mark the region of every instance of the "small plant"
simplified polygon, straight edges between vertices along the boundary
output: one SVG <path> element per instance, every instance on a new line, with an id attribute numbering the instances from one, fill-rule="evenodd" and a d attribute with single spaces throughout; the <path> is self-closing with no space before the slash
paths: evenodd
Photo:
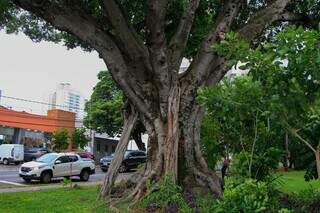
<path id="1" fill-rule="evenodd" d="M 197 205 L 199 212 L 204 213 L 210 213 L 214 212 L 215 208 L 214 210 L 215 204 L 215 199 L 213 197 L 207 196 L 209 197 L 199 197 L 197 200 Z"/>
<path id="2" fill-rule="evenodd" d="M 173 180 L 172 176 L 168 175 L 166 175 L 158 184 L 154 185 L 148 184 L 148 191 L 146 195 L 142 200 L 139 205 L 143 208 L 153 210 L 159 209 L 169 211 L 171 212 L 170 209 L 174 209 L 184 213 L 191 213 L 192 211 L 188 206 L 186 202 L 183 197 L 182 190 L 179 186 L 174 183 Z"/>
<path id="3" fill-rule="evenodd" d="M 232 213 L 236 213 L 241 212 L 245 213 L 260 212 L 264 212 L 269 211 L 274 212 L 277 208 L 277 195 L 270 186 L 263 182 L 258 182 L 254 180 L 250 179 L 239 184 L 231 181 L 227 181 L 226 187 L 223 198 L 220 200 L 218 200 L 214 206 L 214 212 L 219 213 L 226 213 L 224 212 Z"/>
<path id="4" fill-rule="evenodd" d="M 64 177 L 62 181 L 61 180 L 61 184 L 65 187 L 67 187 L 69 185 L 71 189 L 72 187 L 72 180 L 69 178 Z"/>

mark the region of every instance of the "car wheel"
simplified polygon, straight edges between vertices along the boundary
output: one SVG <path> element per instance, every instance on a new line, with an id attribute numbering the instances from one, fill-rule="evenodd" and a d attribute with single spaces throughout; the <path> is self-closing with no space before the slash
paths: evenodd
<path id="1" fill-rule="evenodd" d="M 15 165 L 19 165 L 21 163 L 19 162 L 15 162 Z"/>
<path id="2" fill-rule="evenodd" d="M 3 164 L 5 165 L 9 165 L 9 160 L 5 158 L 4 160 L 3 158 Z"/>
<path id="3" fill-rule="evenodd" d="M 48 172 L 44 172 L 43 174 L 42 172 L 40 179 L 42 183 L 50 183 L 51 181 L 51 179 L 52 175 Z"/>
<path id="4" fill-rule="evenodd" d="M 119 172 L 122 173 L 126 172 L 127 170 L 127 168 L 125 164 L 121 164 L 120 169 L 119 167 Z"/>
<path id="5" fill-rule="evenodd" d="M 80 175 L 80 180 L 83 181 L 88 181 L 90 176 L 89 172 L 87 171 L 89 170 L 83 170 Z"/>
<path id="6" fill-rule="evenodd" d="M 28 183 L 32 182 L 31 181 L 31 179 L 27 178 L 23 178 L 24 181 Z"/>

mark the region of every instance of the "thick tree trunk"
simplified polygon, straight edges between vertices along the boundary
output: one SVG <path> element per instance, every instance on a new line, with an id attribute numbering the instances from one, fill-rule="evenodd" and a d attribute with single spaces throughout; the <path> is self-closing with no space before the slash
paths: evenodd
<path id="1" fill-rule="evenodd" d="M 209 169 L 206 161 L 203 156 L 201 149 L 200 142 L 200 131 L 202 120 L 204 114 L 204 110 L 200 105 L 194 104 L 195 105 L 191 108 L 190 115 L 184 116 L 184 121 L 185 125 L 183 127 L 183 136 L 181 141 L 184 148 L 184 152 L 185 166 L 181 165 L 184 168 L 186 168 L 185 175 L 179 175 L 183 180 L 186 189 L 191 189 L 191 191 L 193 187 L 201 186 L 205 189 L 209 189 L 211 193 L 217 197 L 221 196 L 222 192 L 221 180 L 214 172 Z"/>
<path id="2" fill-rule="evenodd" d="M 168 175 L 172 175 L 174 179 L 174 181 L 176 181 L 178 176 L 178 148 L 180 131 L 179 130 L 179 114 L 180 88 L 176 86 L 171 91 L 169 98 L 168 104 L 169 104 L 168 108 L 167 127 L 167 133 L 165 143 L 164 158 L 165 174 Z"/>
<path id="3" fill-rule="evenodd" d="M 114 157 L 111 164 L 105 177 L 104 183 L 101 189 L 100 193 L 100 197 L 102 197 L 106 198 L 110 193 L 114 182 L 118 174 L 119 169 L 123 160 L 124 154 L 127 149 L 127 148 L 130 138 L 132 130 L 133 129 L 138 117 L 138 113 L 132 108 L 133 109 L 129 112 L 124 112 L 124 121 L 123 132 L 120 139 L 116 149 Z"/>
<path id="4" fill-rule="evenodd" d="M 187 107 L 181 106 L 180 102 L 181 98 L 181 88 L 175 85 L 171 90 L 168 100 L 167 120 L 164 120 L 159 117 L 151 121 L 146 123 L 146 126 L 149 137 L 148 150 L 147 149 L 148 158 L 146 167 L 143 176 L 136 186 L 131 195 L 131 197 L 138 199 L 146 193 L 146 183 L 148 180 L 152 182 L 157 182 L 166 175 L 170 175 L 177 184 L 181 185 L 184 190 L 191 191 L 201 188 L 217 197 L 222 195 L 221 179 L 212 171 L 210 171 L 202 154 L 200 142 L 200 130 L 202 118 L 205 110 L 194 102 Z M 194 93 L 192 99 L 196 99 Z"/>

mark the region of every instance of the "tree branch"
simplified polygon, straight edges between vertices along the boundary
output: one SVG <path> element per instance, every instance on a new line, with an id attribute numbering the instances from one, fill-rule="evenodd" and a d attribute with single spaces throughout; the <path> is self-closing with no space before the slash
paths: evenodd
<path id="1" fill-rule="evenodd" d="M 212 67 L 212 63 L 215 63 L 214 59 L 218 56 L 212 51 L 212 45 L 224 39 L 225 34 L 230 30 L 231 25 L 238 14 L 241 7 L 245 2 L 242 0 L 228 0 L 225 4 L 217 19 L 215 26 L 202 43 L 201 47 L 197 55 L 194 60 L 191 64 L 188 72 L 192 72 L 191 76 L 196 76 L 194 81 L 199 85 L 203 84 L 207 77 L 210 71 L 210 67 Z"/>
<path id="2" fill-rule="evenodd" d="M 199 5 L 199 0 L 189 0 L 189 5 L 187 9 L 182 16 L 178 27 L 175 34 L 171 40 L 169 46 L 170 56 L 170 66 L 179 71 L 179 69 L 182 59 L 182 55 L 186 47 L 188 39 L 193 23 L 196 11 Z"/>
<path id="3" fill-rule="evenodd" d="M 238 31 L 240 35 L 248 41 L 251 41 L 261 34 L 265 28 L 274 22 L 282 20 L 291 21 L 303 18 L 297 15 L 293 16 L 293 14 L 285 10 L 286 5 L 291 1 L 289 0 L 273 0 L 268 2 L 267 7 L 266 7 L 258 12 L 252 17 L 250 19 L 247 24 Z M 215 56 L 217 57 L 213 60 L 208 69 L 210 74 L 205 79 L 207 80 L 203 83 L 206 85 L 210 85 L 218 83 L 224 76 L 228 70 L 226 66 L 226 59 L 219 56 Z"/>
<path id="4" fill-rule="evenodd" d="M 316 153 L 316 149 L 314 148 L 313 147 L 311 144 L 300 136 L 295 129 L 291 128 L 289 125 L 285 125 L 285 127 L 290 134 L 298 139 L 311 149 L 314 153 Z"/>
<path id="5" fill-rule="evenodd" d="M 274 22 L 285 18 L 286 11 L 285 10 L 286 7 L 290 1 L 291 0 L 279 0 L 275 1 L 271 4 L 263 9 L 259 11 L 253 16 L 249 19 L 248 23 L 237 32 L 245 39 L 249 41 L 251 41 L 263 32 L 264 29 L 269 26 Z"/>
<path id="6" fill-rule="evenodd" d="M 133 75 L 137 73 L 129 73 L 130 70 L 125 61 L 122 53 L 113 39 L 111 35 L 104 31 L 103 29 L 90 14 L 86 13 L 83 9 L 76 4 L 59 3 L 43 0 L 36 1 L 30 0 L 12 0 L 16 5 L 40 17 L 61 31 L 65 31 L 77 37 L 81 40 L 87 43 L 97 51 L 103 58 L 114 79 L 123 90 L 125 94 L 137 108 L 141 112 L 148 118 L 152 117 L 148 111 L 148 107 L 140 94 L 144 94 L 138 85 L 137 80 Z"/>
<path id="7" fill-rule="evenodd" d="M 115 30 L 117 34 L 116 36 L 121 40 L 125 49 L 128 53 L 130 58 L 138 63 L 143 57 L 143 62 L 146 63 L 146 67 L 150 70 L 151 66 L 148 61 L 148 51 L 146 47 L 135 31 L 126 19 L 123 13 L 115 0 L 101 0 L 106 17 L 112 26 Z"/>
<path id="8" fill-rule="evenodd" d="M 148 13 L 146 18 L 147 36 L 147 43 L 149 47 L 150 57 L 151 64 L 153 69 L 153 81 L 157 91 L 158 91 L 157 98 L 159 103 L 160 115 L 162 119 L 165 119 L 167 114 L 167 109 L 168 97 L 172 83 L 172 79 L 173 73 L 169 71 L 168 61 L 167 54 L 167 47 L 165 31 L 165 22 L 168 0 L 148 0 Z"/>
<path id="9" fill-rule="evenodd" d="M 168 3 L 167 0 L 149 0 L 148 3 L 148 13 L 146 18 L 147 32 L 148 36 L 147 37 L 147 43 L 154 49 L 158 49 L 166 47 L 165 26 L 165 21 L 167 6 Z"/>
<path id="10" fill-rule="evenodd" d="M 288 11 L 284 11 L 281 15 L 278 21 L 289 21 L 287 22 L 302 24 L 309 27 L 316 28 L 319 26 L 319 22 L 313 18 L 309 16 L 302 14 L 300 14 Z"/>

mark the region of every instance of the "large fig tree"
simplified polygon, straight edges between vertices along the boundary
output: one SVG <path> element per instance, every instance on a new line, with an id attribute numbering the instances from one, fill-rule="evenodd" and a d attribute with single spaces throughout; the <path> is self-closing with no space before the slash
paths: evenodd
<path id="1" fill-rule="evenodd" d="M 104 61 L 113 78 L 128 100 L 123 110 L 124 118 L 122 135 L 111 168 L 107 174 L 105 183 L 102 189 L 102 196 L 108 195 L 122 158 L 124 149 L 137 120 L 142 120 L 149 136 L 147 164 L 143 176 L 137 184 L 132 196 L 139 197 L 144 194 L 146 180 L 159 181 L 164 175 L 169 174 L 184 188 L 191 189 L 196 186 L 202 186 L 218 197 L 222 193 L 219 178 L 214 172 L 210 171 L 202 154 L 199 142 L 201 121 L 205 110 L 196 101 L 197 89 L 202 86 L 218 84 L 227 71 L 228 61 L 212 51 L 212 45 L 224 39 L 227 32 L 236 31 L 249 42 L 254 43 L 274 31 L 265 29 L 281 29 L 281 22 L 293 21 L 306 22 L 311 25 L 310 16 L 318 12 L 318 1 L 280 0 L 140 0 L 129 0 L 0 0 L 0 26 L 5 26 L 8 32 L 22 31 L 36 41 L 43 39 L 58 42 L 63 42 L 70 48 L 80 46 L 86 50 L 96 50 Z M 191 63 L 186 71 L 179 72 L 183 57 L 190 59 Z"/>

